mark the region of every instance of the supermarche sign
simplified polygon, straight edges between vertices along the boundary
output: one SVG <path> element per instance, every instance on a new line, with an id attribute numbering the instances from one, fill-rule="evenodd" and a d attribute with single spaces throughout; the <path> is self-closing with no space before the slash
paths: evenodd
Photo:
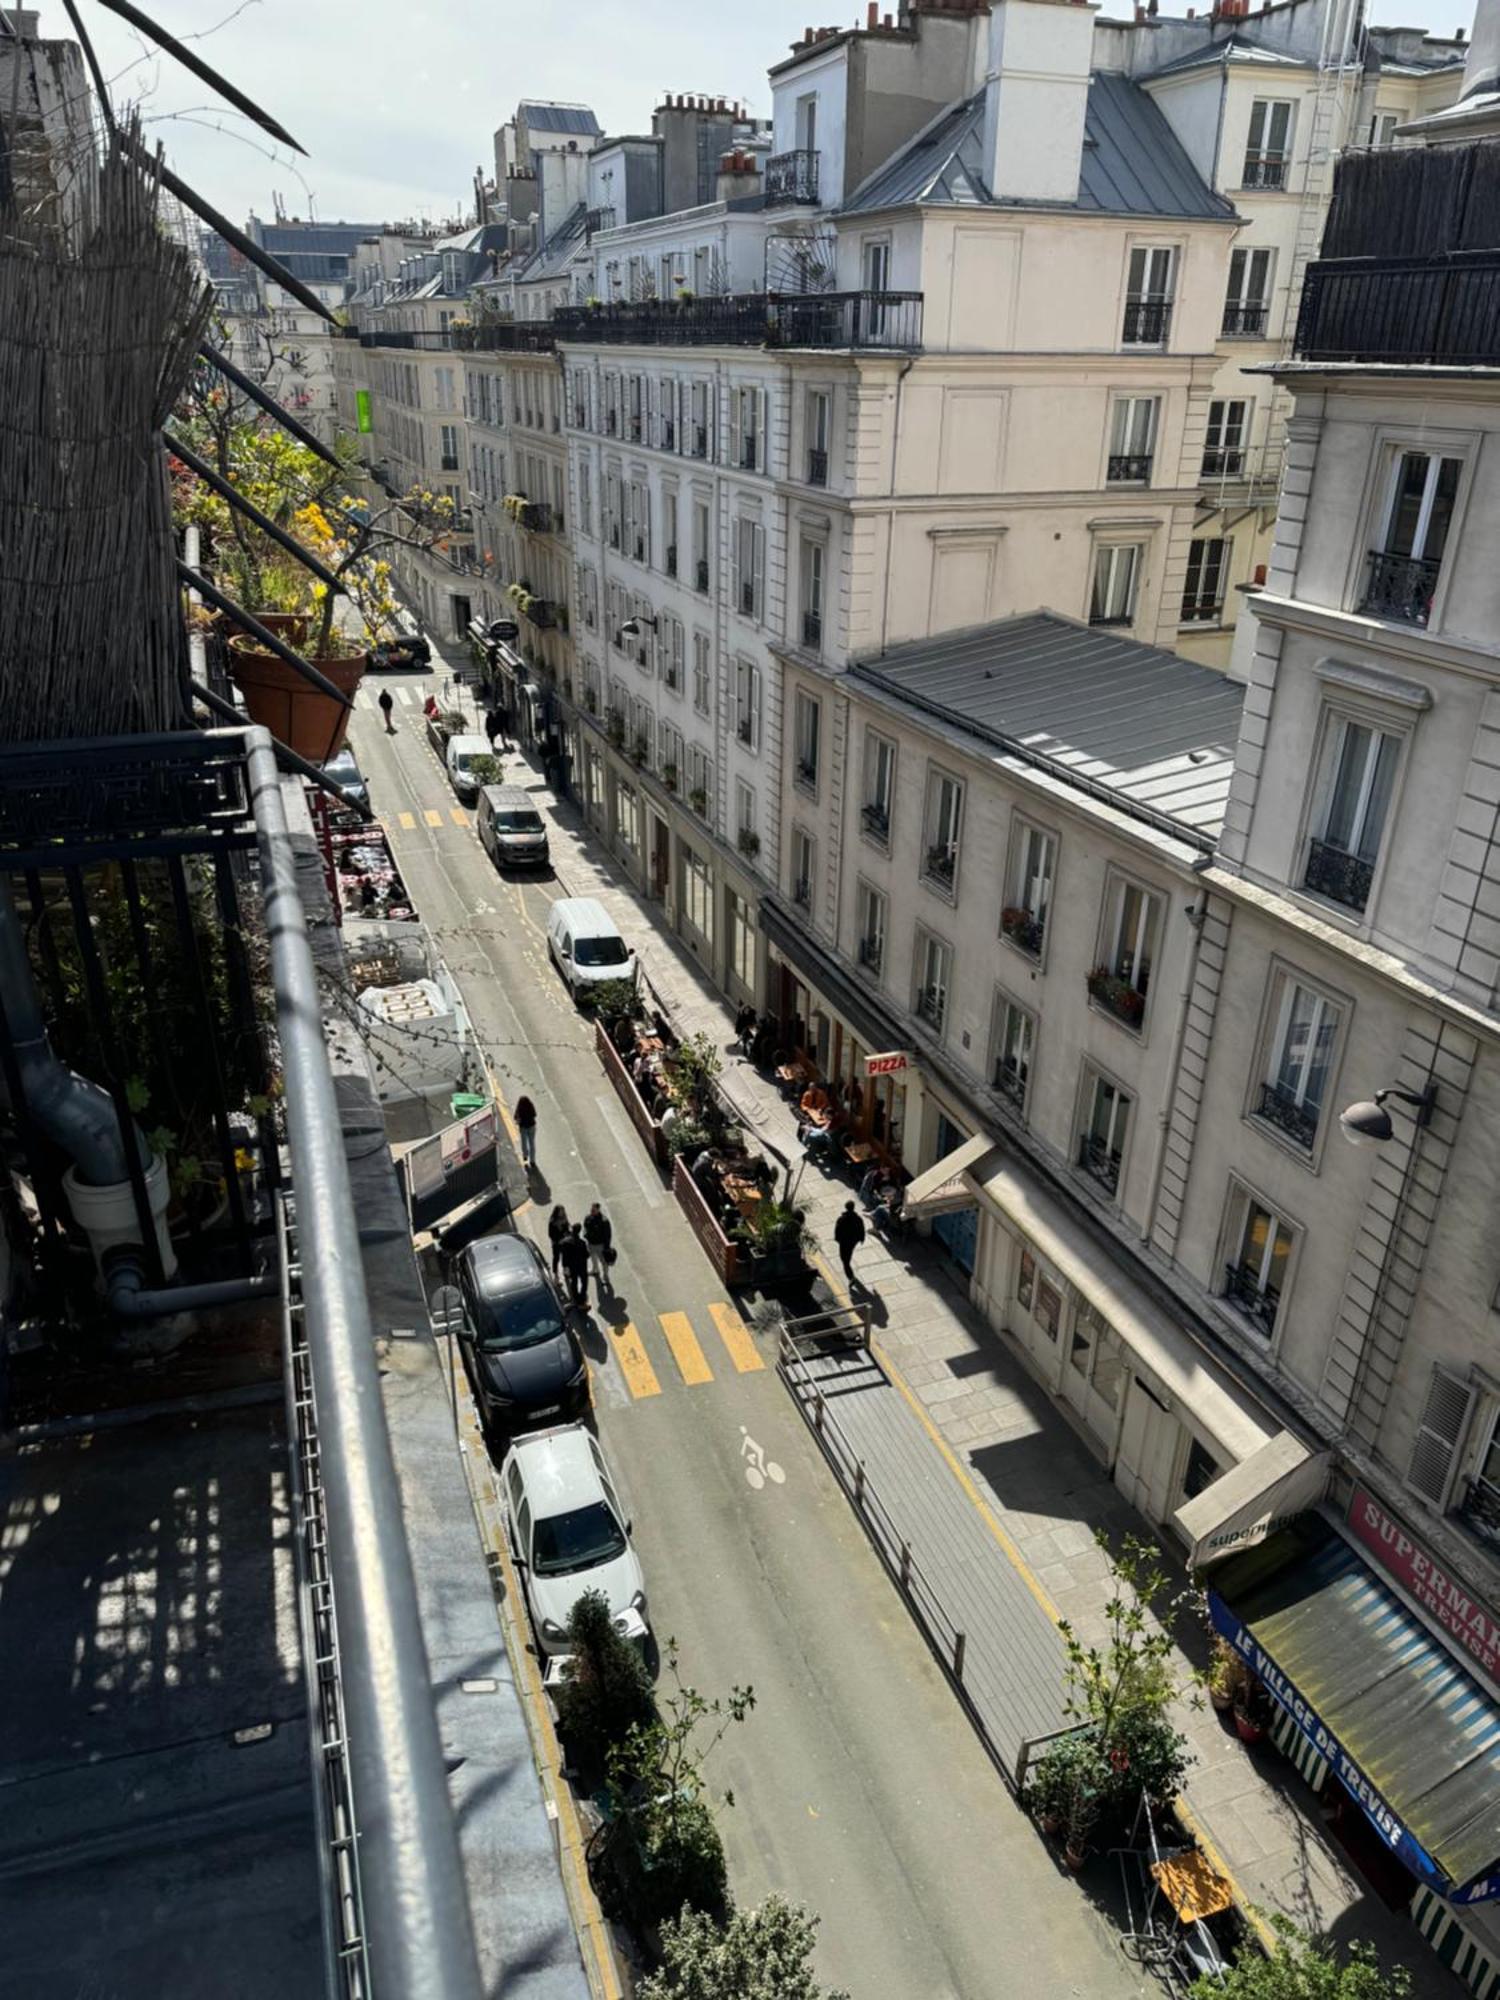
<path id="1" fill-rule="evenodd" d="M 1348 1509 L 1348 1525 L 1353 1536 L 1375 1560 L 1493 1679 L 1500 1680 L 1500 1626 L 1489 1608 L 1478 1600 L 1362 1486 L 1356 1486 Z"/>

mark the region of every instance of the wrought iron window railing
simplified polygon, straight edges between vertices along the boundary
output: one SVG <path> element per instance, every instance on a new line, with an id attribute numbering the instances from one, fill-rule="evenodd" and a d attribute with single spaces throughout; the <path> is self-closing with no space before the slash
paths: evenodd
<path id="1" fill-rule="evenodd" d="M 1428 624 L 1434 594 L 1441 568 L 1441 560 L 1382 551 L 1370 551 L 1367 576 L 1360 606 L 1361 610 L 1380 618 L 1422 626 Z"/>
<path id="2" fill-rule="evenodd" d="M 766 207 L 794 204 L 816 204 L 819 199 L 819 155 L 816 149 L 793 149 L 767 159 L 764 172 L 764 198 Z"/>
<path id="3" fill-rule="evenodd" d="M 557 339 L 571 344 L 724 345 L 828 349 L 916 349 L 921 347 L 923 295 L 919 292 L 861 291 L 840 293 L 778 293 L 713 296 L 559 308 L 551 323 Z"/>
<path id="4" fill-rule="evenodd" d="M 929 844 L 924 860 L 923 873 L 926 878 L 951 893 L 955 879 L 957 852 L 956 846 L 946 841 Z"/>
<path id="5" fill-rule="evenodd" d="M 1221 334 L 1226 337 L 1260 337 L 1264 333 L 1267 316 L 1267 307 L 1263 301 L 1229 301 L 1224 308 L 1221 325 Z"/>
<path id="6" fill-rule="evenodd" d="M 889 811 L 884 805 L 868 803 L 863 806 L 861 815 L 864 831 L 883 844 L 887 842 L 889 837 Z"/>
<path id="7" fill-rule="evenodd" d="M 1001 1057 L 996 1060 L 992 1075 L 993 1087 L 1019 1109 L 1024 1108 L 1028 1071 L 1011 1057 Z"/>
<path id="8" fill-rule="evenodd" d="M 1033 958 L 1040 958 L 1045 932 L 1045 917 L 1040 917 L 1024 906 L 1008 906 L 1002 911 L 1001 924 L 1003 933 L 1010 942 Z"/>
<path id="9" fill-rule="evenodd" d="M 1121 1160 L 1120 1154 L 1109 1147 L 1102 1141 L 1087 1134 L 1080 1142 L 1078 1165 L 1112 1196 L 1117 1192 Z"/>
<path id="10" fill-rule="evenodd" d="M 1315 1139 L 1319 1120 L 1319 1107 L 1297 1099 L 1288 1092 L 1271 1083 L 1263 1083 L 1260 1089 L 1256 1116 L 1278 1129 L 1301 1147 L 1311 1149 Z"/>
<path id="11" fill-rule="evenodd" d="M 810 446 L 808 454 L 807 484 L 825 488 L 828 481 L 828 454 L 826 450 Z"/>
<path id="12" fill-rule="evenodd" d="M 1140 299 L 1127 301 L 1124 312 L 1122 330 L 1122 345 L 1163 345 L 1167 339 L 1171 321 L 1173 301 Z"/>
<path id="13" fill-rule="evenodd" d="M 1315 838 L 1310 844 L 1303 887 L 1356 911 L 1363 911 L 1368 901 L 1373 881 L 1374 863 Z"/>
<path id="14" fill-rule="evenodd" d="M 1273 1333 L 1279 1308 L 1280 1294 L 1278 1289 L 1262 1283 L 1258 1273 L 1248 1264 L 1232 1262 L 1226 1265 L 1224 1294 L 1267 1338 Z"/>
<path id="15" fill-rule="evenodd" d="M 1238 478 L 1243 474 L 1245 453 L 1242 447 L 1234 446 L 1206 447 L 1203 457 L 1202 472 L 1203 477 L 1226 478 Z"/>
<path id="16" fill-rule="evenodd" d="M 1109 483 L 1150 483 L 1153 455 L 1149 454 L 1110 454 L 1108 461 L 1107 479 Z"/>
<path id="17" fill-rule="evenodd" d="M 1248 154 L 1243 167 L 1242 187 L 1248 190 L 1261 189 L 1279 190 L 1285 186 L 1287 161 L 1285 153 Z"/>
<path id="18" fill-rule="evenodd" d="M 804 646 L 813 651 L 819 650 L 821 646 L 822 626 L 821 612 L 806 609 L 802 615 L 802 638 Z"/>

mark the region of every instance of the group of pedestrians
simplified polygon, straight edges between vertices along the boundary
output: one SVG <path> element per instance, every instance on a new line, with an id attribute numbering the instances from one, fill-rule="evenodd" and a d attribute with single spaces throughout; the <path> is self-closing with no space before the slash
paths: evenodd
<path id="1" fill-rule="evenodd" d="M 563 1204 L 553 1206 L 548 1223 L 554 1277 L 566 1279 L 569 1303 L 586 1311 L 590 1274 L 596 1282 L 598 1303 L 602 1307 L 614 1292 L 609 1270 L 616 1260 L 611 1223 L 599 1203 L 595 1201 L 581 1224 L 571 1221 Z"/>

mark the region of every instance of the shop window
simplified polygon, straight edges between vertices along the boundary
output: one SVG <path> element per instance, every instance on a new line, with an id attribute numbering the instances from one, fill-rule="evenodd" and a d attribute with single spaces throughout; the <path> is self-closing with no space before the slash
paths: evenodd
<path id="1" fill-rule="evenodd" d="M 1069 1354 L 1069 1365 L 1094 1391 L 1111 1411 L 1118 1409 L 1124 1375 L 1124 1349 L 1122 1340 L 1111 1324 L 1089 1300 L 1079 1299 L 1075 1307 Z"/>

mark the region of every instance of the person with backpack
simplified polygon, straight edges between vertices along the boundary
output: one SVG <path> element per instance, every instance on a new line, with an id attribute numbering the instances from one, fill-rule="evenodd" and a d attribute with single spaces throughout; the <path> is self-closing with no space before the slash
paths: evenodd
<path id="1" fill-rule="evenodd" d="M 536 1168 L 536 1142 L 537 1110 L 529 1096 L 523 1094 L 516 1103 L 514 1113 L 523 1161 L 528 1168 Z"/>
<path id="2" fill-rule="evenodd" d="M 608 1270 L 614 1259 L 612 1240 L 612 1226 L 599 1203 L 594 1202 L 583 1224 L 583 1235 L 589 1250 L 593 1273 L 598 1286 L 598 1296 L 601 1304 L 613 1292 Z"/>
<path id="3" fill-rule="evenodd" d="M 865 1240 L 866 1232 L 864 1221 L 859 1215 L 853 1200 L 848 1200 L 836 1223 L 834 1233 L 845 1275 L 850 1282 L 854 1282 L 852 1259 L 855 1249 Z"/>
<path id="4" fill-rule="evenodd" d="M 560 1255 L 561 1245 L 568 1235 L 571 1225 L 565 1206 L 559 1203 L 554 1206 L 549 1217 L 548 1232 L 551 1249 L 553 1276 L 557 1278 L 560 1272 Z"/>
<path id="5" fill-rule="evenodd" d="M 579 1224 L 571 1225 L 561 1244 L 559 1253 L 567 1280 L 570 1304 L 586 1310 L 588 1302 L 589 1249 L 582 1236 Z"/>

